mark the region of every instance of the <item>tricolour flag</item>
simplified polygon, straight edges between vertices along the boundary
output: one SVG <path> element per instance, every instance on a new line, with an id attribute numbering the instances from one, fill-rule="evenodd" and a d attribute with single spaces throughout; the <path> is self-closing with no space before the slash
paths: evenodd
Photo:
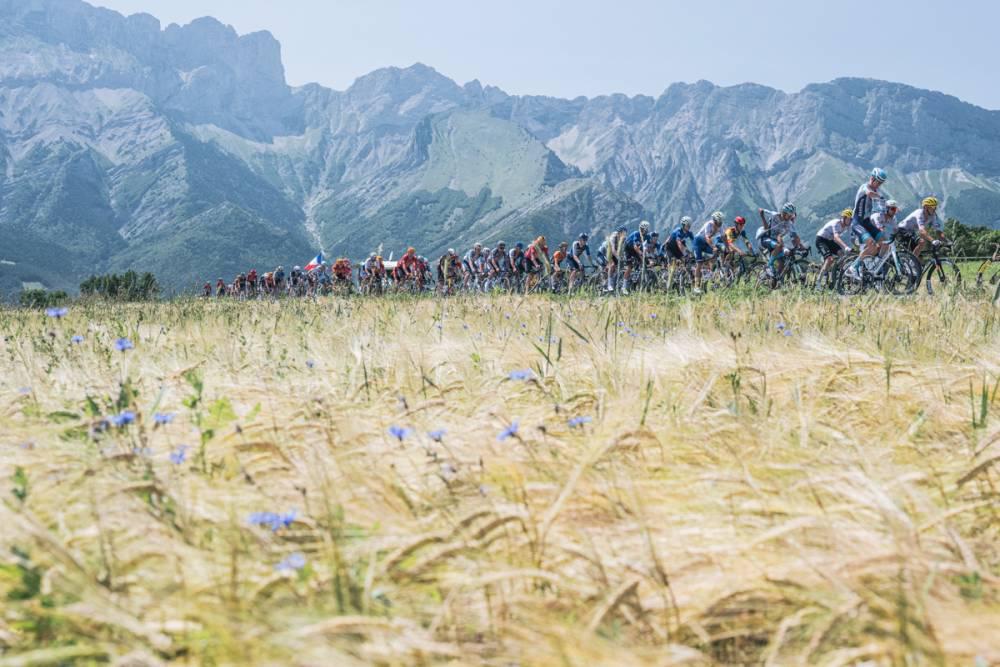
<path id="1" fill-rule="evenodd" d="M 308 272 L 319 267 L 324 261 L 323 255 L 324 254 L 320 253 L 306 265 L 304 271 Z"/>

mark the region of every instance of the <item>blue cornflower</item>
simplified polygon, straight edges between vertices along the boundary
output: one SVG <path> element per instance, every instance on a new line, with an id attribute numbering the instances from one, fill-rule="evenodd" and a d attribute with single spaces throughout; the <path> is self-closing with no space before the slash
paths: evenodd
<path id="1" fill-rule="evenodd" d="M 776 325 L 777 330 L 781 331 L 784 330 L 786 326 L 784 322 L 780 320 Z"/>
<path id="2" fill-rule="evenodd" d="M 657 319 L 657 317 L 658 317 L 656 313 L 651 313 L 650 316 L 651 319 Z"/>
<path id="3" fill-rule="evenodd" d="M 625 326 L 625 322 L 623 321 L 619 321 L 617 324 L 618 327 L 623 327 Z"/>
<path id="4" fill-rule="evenodd" d="M 441 442 L 447 431 L 444 429 L 439 429 L 428 432 L 428 436 L 433 440 L 437 442 Z"/>
<path id="5" fill-rule="evenodd" d="M 114 427 L 122 428 L 125 426 L 134 422 L 136 416 L 134 412 L 126 410 L 109 418 Z"/>
<path id="6" fill-rule="evenodd" d="M 592 418 L 588 416 L 578 416 L 572 418 L 568 420 L 568 425 L 573 428 L 583 426 L 583 425 L 591 422 Z"/>
<path id="7" fill-rule="evenodd" d="M 289 527 L 295 520 L 298 514 L 294 509 L 289 512 L 282 514 L 271 512 L 255 512 L 250 515 L 248 519 L 248 524 L 267 527 L 276 532 L 281 529 Z"/>
<path id="8" fill-rule="evenodd" d="M 163 425 L 170 424 L 173 420 L 175 415 L 172 413 L 154 413 L 153 418 L 155 424 L 159 425 Z"/>
<path id="9" fill-rule="evenodd" d="M 516 437 L 518 432 L 519 424 L 517 420 L 515 420 L 497 436 L 497 441 L 503 441 L 511 437 Z"/>
<path id="10" fill-rule="evenodd" d="M 313 369 L 315 366 L 315 361 L 310 359 L 311 360 L 306 360 L 306 365 L 309 369 Z"/>
<path id="11" fill-rule="evenodd" d="M 530 369 L 517 369 L 512 371 L 508 374 L 509 379 L 519 381 L 529 380 L 534 378 L 534 372 Z"/>
<path id="12" fill-rule="evenodd" d="M 58 307 L 54 308 L 48 308 L 45 312 L 47 316 L 52 318 L 59 319 L 67 315 L 68 313 L 68 308 L 62 307 Z"/>
<path id="13" fill-rule="evenodd" d="M 115 347 L 118 351 L 123 352 L 134 348 L 133 343 L 127 338 L 118 338 L 115 342 Z"/>
<path id="14" fill-rule="evenodd" d="M 29 387 L 22 387 L 18 389 L 18 393 L 22 395 L 27 395 L 31 393 L 33 388 Z"/>
<path id="15" fill-rule="evenodd" d="M 410 435 L 413 433 L 412 429 L 393 425 L 389 427 L 388 432 L 391 435 L 396 438 L 401 442 Z"/>
<path id="16" fill-rule="evenodd" d="M 80 335 L 75 335 L 71 337 L 71 342 L 74 344 L 80 344 L 84 341 L 84 337 Z"/>
<path id="17" fill-rule="evenodd" d="M 179 445 L 169 456 L 169 460 L 176 465 L 181 465 L 187 460 L 187 452 L 189 448 L 187 445 Z"/>
<path id="18" fill-rule="evenodd" d="M 469 329 L 469 325 L 465 323 L 462 324 L 464 330 L 468 330 Z"/>
<path id="19" fill-rule="evenodd" d="M 305 557 L 302 553 L 296 552 L 291 554 L 278 563 L 275 567 L 275 570 L 282 571 L 300 570 L 304 568 L 307 562 Z"/>
<path id="20" fill-rule="evenodd" d="M 785 329 L 783 335 L 787 337 L 794 335 L 793 334 L 793 332 L 789 329 Z"/>

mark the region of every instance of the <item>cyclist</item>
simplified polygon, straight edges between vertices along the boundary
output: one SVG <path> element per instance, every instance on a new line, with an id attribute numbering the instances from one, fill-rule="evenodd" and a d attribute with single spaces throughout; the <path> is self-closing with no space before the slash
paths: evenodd
<path id="1" fill-rule="evenodd" d="M 700 291 L 701 271 L 700 266 L 714 257 L 713 245 L 715 236 L 719 233 L 725 217 L 722 212 L 716 211 L 694 237 L 693 248 L 695 259 L 697 265 L 695 273 L 695 292 Z"/>
<path id="2" fill-rule="evenodd" d="M 759 209 L 763 233 L 759 229 L 758 236 L 762 250 L 768 250 L 770 257 L 768 263 L 768 269 L 772 276 L 776 274 L 775 267 L 776 263 L 790 253 L 786 239 L 791 238 L 795 248 L 805 248 L 794 226 L 797 210 L 793 203 L 785 203 L 780 212 L 763 209 Z"/>
<path id="3" fill-rule="evenodd" d="M 838 254 L 851 250 L 848 245 L 842 238 L 842 234 L 850 230 L 853 216 L 853 209 L 849 208 L 842 211 L 840 217 L 829 221 L 817 232 L 815 245 L 823 260 L 822 264 L 817 277 L 817 285 L 821 281 L 826 272 L 831 268 Z"/>
<path id="4" fill-rule="evenodd" d="M 508 259 L 511 269 L 512 279 L 516 281 L 524 276 L 526 272 L 524 249 L 524 244 L 518 241 L 508 254 Z"/>
<path id="5" fill-rule="evenodd" d="M 627 294 L 627 287 L 633 269 L 643 266 L 645 253 L 645 244 L 650 235 L 650 223 L 647 221 L 641 221 L 638 229 L 627 236 L 624 245 L 624 272 L 623 279 L 624 283 L 623 294 Z"/>
<path id="6" fill-rule="evenodd" d="M 607 284 L 606 291 L 610 292 L 614 291 L 614 279 L 616 275 L 620 264 L 623 260 L 624 246 L 626 237 L 627 229 L 623 224 L 616 229 L 614 233 L 605 239 L 598 251 L 599 262 L 607 269 Z"/>
<path id="7" fill-rule="evenodd" d="M 873 213 L 871 217 L 872 222 L 880 232 L 880 247 L 895 235 L 897 223 L 895 217 L 898 212 L 899 206 L 896 200 L 891 200 L 886 201 L 884 210 Z"/>
<path id="8" fill-rule="evenodd" d="M 872 170 L 869 180 L 860 186 L 856 196 L 852 219 L 852 234 L 861 246 L 861 251 L 858 258 L 848 269 L 848 273 L 857 278 L 860 260 L 876 253 L 878 249 L 878 242 L 881 237 L 881 232 L 871 221 L 872 214 L 884 210 L 886 198 L 884 194 L 879 191 L 881 187 L 888 179 L 887 173 L 882 169 L 877 167 Z"/>
<path id="9" fill-rule="evenodd" d="M 688 250 L 688 243 L 694 243 L 694 236 L 691 231 L 692 219 L 687 216 L 683 216 L 678 227 L 674 229 L 663 246 L 667 257 L 672 263 L 683 259 Z"/>
<path id="10" fill-rule="evenodd" d="M 551 282 L 554 287 L 559 279 L 563 278 L 564 270 L 563 262 L 567 262 L 569 255 L 569 245 L 567 241 L 562 241 L 554 252 L 552 258 L 552 273 Z"/>
<path id="11" fill-rule="evenodd" d="M 285 283 L 285 279 L 286 275 L 282 266 L 279 265 L 273 274 L 274 283 L 274 287 L 276 291 L 280 291 L 284 289 Z"/>
<path id="12" fill-rule="evenodd" d="M 539 274 L 545 275 L 549 273 L 550 267 L 549 253 L 544 236 L 539 236 L 529 245 L 524 254 L 525 260 L 525 266 L 527 274 L 527 289 L 531 289 L 538 280 L 532 280 L 532 276 Z"/>
<path id="13" fill-rule="evenodd" d="M 441 291 L 445 294 L 450 294 L 454 286 L 459 279 L 461 263 L 456 252 L 453 248 L 449 248 L 445 254 L 441 256 L 437 264 L 437 276 Z"/>
<path id="14" fill-rule="evenodd" d="M 725 252 L 729 255 L 736 254 L 742 256 L 746 254 L 753 254 L 752 245 L 747 236 L 746 231 L 746 219 L 742 216 L 738 216 L 734 218 L 733 224 L 724 229 L 721 236 Z M 736 244 L 741 238 L 746 251 L 741 250 Z"/>
<path id="15" fill-rule="evenodd" d="M 258 274 L 255 268 L 252 268 L 247 275 L 247 285 L 248 291 L 251 296 L 256 296 L 258 288 Z"/>
<path id="16" fill-rule="evenodd" d="M 943 226 L 937 212 L 939 203 L 936 197 L 931 196 L 924 199 L 921 204 L 921 208 L 914 211 L 898 224 L 897 234 L 908 244 L 914 254 L 919 257 L 929 243 L 938 246 L 947 240 L 944 234 Z"/>
<path id="17" fill-rule="evenodd" d="M 386 274 L 386 271 L 382 257 L 373 251 L 363 265 L 362 270 L 362 286 L 370 289 L 381 290 L 382 284 Z"/>
<path id="18" fill-rule="evenodd" d="M 483 244 L 476 242 L 472 249 L 467 252 L 462 261 L 463 277 L 464 283 L 467 288 L 474 285 L 478 276 L 480 263 L 483 252 Z"/>
<path id="19" fill-rule="evenodd" d="M 423 281 L 422 268 L 414 247 L 409 247 L 394 269 L 394 277 L 398 286 L 402 286 L 407 280 L 413 280 L 419 290 L 423 290 Z"/>
<path id="20" fill-rule="evenodd" d="M 578 238 L 571 246 L 568 258 L 568 262 L 570 269 L 569 284 L 569 288 L 572 289 L 576 281 L 585 276 L 585 266 L 583 262 L 584 254 L 589 259 L 591 259 L 590 251 L 588 241 L 590 236 L 585 233 L 581 233 Z"/>
<path id="21" fill-rule="evenodd" d="M 343 284 L 351 282 L 352 268 L 350 260 L 344 256 L 336 260 L 332 268 L 332 271 L 334 278 L 338 284 Z"/>
<path id="22" fill-rule="evenodd" d="M 508 254 L 505 241 L 499 241 L 496 247 L 490 254 L 488 267 L 491 280 L 495 281 L 509 275 L 511 271 L 511 266 L 508 258 Z"/>
<path id="23" fill-rule="evenodd" d="M 211 282 L 205 282 L 203 286 L 203 297 L 208 298 L 212 297 L 212 286 Z"/>
<path id="24" fill-rule="evenodd" d="M 659 232 L 653 230 L 650 234 L 644 246 L 644 256 L 647 267 L 655 265 L 662 256 L 662 248 L 659 239 Z"/>

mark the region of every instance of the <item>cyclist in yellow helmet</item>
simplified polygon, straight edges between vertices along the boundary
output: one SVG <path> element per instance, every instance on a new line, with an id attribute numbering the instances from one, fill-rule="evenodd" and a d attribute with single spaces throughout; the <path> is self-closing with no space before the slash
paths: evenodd
<path id="1" fill-rule="evenodd" d="M 899 223 L 897 233 L 902 241 L 906 241 L 903 246 L 912 248 L 913 253 L 919 257 L 928 244 L 938 246 L 948 241 L 944 234 L 943 223 L 937 213 L 939 202 L 935 196 L 929 196 L 922 201 L 921 206 Z"/>
<path id="2" fill-rule="evenodd" d="M 848 245 L 841 236 L 850 231 L 854 212 L 852 208 L 842 210 L 840 217 L 829 221 L 819 230 L 816 236 L 815 245 L 824 260 L 817 277 L 817 285 L 821 281 L 824 275 L 832 266 L 837 256 L 841 253 L 850 250 Z"/>

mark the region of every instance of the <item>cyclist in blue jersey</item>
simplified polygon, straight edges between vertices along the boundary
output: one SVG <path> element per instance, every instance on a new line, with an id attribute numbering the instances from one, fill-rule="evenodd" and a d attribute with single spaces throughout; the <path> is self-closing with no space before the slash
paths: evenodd
<path id="1" fill-rule="evenodd" d="M 682 260 L 688 251 L 688 244 L 694 242 L 694 236 L 691 230 L 692 218 L 685 216 L 681 220 L 680 225 L 675 229 L 671 233 L 663 246 L 666 255 L 670 260 L 675 261 Z"/>

